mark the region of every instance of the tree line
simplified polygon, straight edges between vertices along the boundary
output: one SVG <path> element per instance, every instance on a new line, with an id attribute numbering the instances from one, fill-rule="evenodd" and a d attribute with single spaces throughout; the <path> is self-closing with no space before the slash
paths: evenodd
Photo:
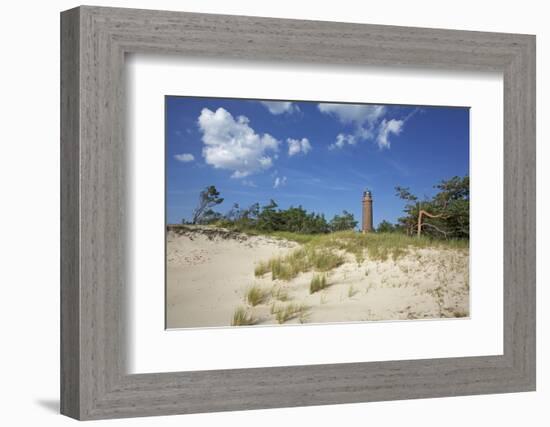
<path id="1" fill-rule="evenodd" d="M 241 230 L 255 230 L 267 232 L 280 231 L 285 231 L 308 234 L 326 233 L 353 229 L 358 225 L 352 214 L 344 210 L 341 215 L 335 215 L 329 222 L 323 214 L 307 211 L 301 206 L 281 209 L 272 198 L 267 205 L 261 206 L 258 202 L 246 207 L 241 207 L 236 202 L 226 214 L 222 214 L 213 210 L 217 205 L 221 204 L 224 200 L 215 186 L 209 186 L 200 193 L 198 205 L 194 212 L 190 222 L 183 220 L 182 223 L 201 224 L 213 224 L 224 227 Z"/>
<path id="2" fill-rule="evenodd" d="M 353 214 L 345 210 L 328 221 L 323 214 L 307 211 L 301 206 L 281 209 L 273 199 L 265 206 L 255 203 L 247 207 L 242 207 L 235 203 L 225 215 L 214 210 L 216 206 L 220 205 L 224 200 L 215 186 L 208 186 L 199 194 L 199 201 L 190 221 L 182 220 L 188 224 L 211 224 L 241 230 L 254 230 L 266 232 L 281 231 L 310 234 L 325 233 L 356 229 L 358 223 Z M 440 239 L 469 239 L 469 176 L 461 177 L 456 176 L 447 180 L 443 180 L 434 186 L 438 191 L 433 197 L 420 199 L 406 187 L 395 187 L 397 197 L 404 201 L 404 214 L 395 224 L 384 220 L 377 227 L 376 232 L 393 233 L 403 233 L 408 235 L 427 236 Z"/>

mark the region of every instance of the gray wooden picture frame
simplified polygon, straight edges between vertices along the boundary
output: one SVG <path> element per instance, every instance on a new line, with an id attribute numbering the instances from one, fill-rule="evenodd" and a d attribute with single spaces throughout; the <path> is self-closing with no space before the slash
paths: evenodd
<path id="1" fill-rule="evenodd" d="M 535 36 L 508 34 L 232 16 L 82 6 L 61 13 L 61 413 L 80 420 L 222 411 L 525 391 L 535 391 Z M 124 68 L 125 54 L 135 52 L 233 59 L 254 59 L 321 64 L 407 66 L 455 70 L 486 70 L 502 72 L 504 81 L 504 350 L 503 355 L 455 358 L 144 374 L 126 374 L 125 288 L 127 276 L 125 226 L 125 99 Z"/>

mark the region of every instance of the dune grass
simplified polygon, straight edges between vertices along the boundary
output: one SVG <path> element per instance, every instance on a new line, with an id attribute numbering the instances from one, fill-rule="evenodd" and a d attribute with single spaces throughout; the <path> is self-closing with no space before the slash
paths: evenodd
<path id="1" fill-rule="evenodd" d="M 257 285 L 253 285 L 246 290 L 245 297 L 246 302 L 252 306 L 258 305 L 264 302 L 268 298 L 268 293 Z"/>
<path id="2" fill-rule="evenodd" d="M 328 285 L 327 281 L 326 276 L 325 274 L 317 275 L 317 274 L 312 277 L 310 284 L 310 289 L 309 287 L 310 294 L 312 294 L 326 288 Z"/>
<path id="3" fill-rule="evenodd" d="M 266 262 L 259 263 L 255 269 L 255 273 L 256 277 L 264 276 L 267 272 L 271 272 L 272 280 L 291 280 L 301 273 L 313 270 L 323 272 L 329 271 L 343 264 L 345 260 L 342 255 L 327 248 L 321 248 L 306 246 L 295 250 L 285 256 L 275 257 Z"/>
<path id="4" fill-rule="evenodd" d="M 290 298 L 288 292 L 279 286 L 276 286 L 272 288 L 271 293 L 272 298 L 279 301 L 285 302 L 289 300 Z"/>
<path id="5" fill-rule="evenodd" d="M 384 261 L 390 258 L 397 259 L 405 255 L 410 248 L 431 248 L 454 249 L 469 249 L 469 240 L 438 240 L 423 236 L 410 236 L 400 233 L 368 233 L 364 234 L 353 231 L 343 231 L 326 234 L 304 234 L 285 232 L 273 232 L 271 236 L 299 242 L 306 247 L 317 249 L 338 249 L 354 255 L 360 264 L 365 258 L 365 254 L 371 259 Z"/>
<path id="6" fill-rule="evenodd" d="M 256 323 L 256 319 L 251 315 L 245 307 L 237 307 L 234 312 L 231 323 L 231 326 L 238 326 L 253 325 Z"/>
<path id="7" fill-rule="evenodd" d="M 396 260 L 406 255 L 410 249 L 417 248 L 468 249 L 468 240 L 436 240 L 425 237 L 413 237 L 398 233 L 371 233 L 363 234 L 352 231 L 344 231 L 326 234 L 303 234 L 287 232 L 276 232 L 268 234 L 273 237 L 299 242 L 303 246 L 282 257 L 276 257 L 264 262 L 260 262 L 255 269 L 255 277 L 261 277 L 270 272 L 273 280 L 279 279 L 288 281 L 294 278 L 300 273 L 310 271 L 327 272 L 343 264 L 347 253 L 354 256 L 358 264 L 362 264 L 367 257 L 372 260 L 385 261 L 389 259 Z"/>
<path id="8" fill-rule="evenodd" d="M 284 323 L 295 318 L 299 318 L 300 322 L 303 323 L 307 320 L 308 314 L 308 307 L 303 304 L 299 304 L 292 303 L 285 305 L 279 305 L 273 304 L 271 308 L 271 314 L 275 315 L 276 320 L 280 324 Z"/>
<path id="9" fill-rule="evenodd" d="M 286 231 L 264 231 L 251 228 L 231 227 L 225 224 L 215 224 L 211 227 L 223 227 L 237 232 L 255 236 L 262 235 L 296 242 L 305 246 L 333 248 L 337 247 L 355 255 L 359 258 L 362 257 L 362 249 L 367 249 L 370 257 L 376 258 L 401 257 L 408 248 L 432 248 L 455 249 L 469 249 L 469 239 L 436 239 L 425 236 L 409 236 L 401 232 L 385 233 L 373 232 L 365 234 L 352 230 L 327 233 L 309 234 Z"/>
<path id="10" fill-rule="evenodd" d="M 260 277 L 266 274 L 271 271 L 270 267 L 269 262 L 260 262 L 255 266 L 255 270 L 254 273 L 256 277 Z"/>

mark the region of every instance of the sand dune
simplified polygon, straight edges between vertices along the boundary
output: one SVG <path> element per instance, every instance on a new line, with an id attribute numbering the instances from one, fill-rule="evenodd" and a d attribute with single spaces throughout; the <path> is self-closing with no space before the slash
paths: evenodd
<path id="1" fill-rule="evenodd" d="M 271 279 L 271 273 L 255 278 L 254 268 L 262 261 L 289 253 L 299 247 L 298 243 L 262 236 L 249 236 L 239 233 L 202 227 L 194 229 L 185 228 L 167 233 L 167 327 L 173 328 L 229 326 L 236 308 L 243 307 L 256 324 L 279 324 L 276 311 L 291 307 L 298 308 L 283 323 L 316 323 L 454 317 L 468 317 L 469 311 L 468 250 L 433 248 L 412 248 L 403 256 L 397 259 L 377 260 L 367 257 L 360 263 L 350 254 L 343 254 L 346 262 L 326 274 L 328 287 L 310 295 L 310 282 L 315 272 L 305 272 L 288 281 Z M 265 296 L 262 302 L 253 307 L 245 302 L 245 294 L 251 286 L 257 287 Z"/>
<path id="2" fill-rule="evenodd" d="M 210 232 L 206 227 L 198 231 L 190 231 L 181 233 L 169 232 L 167 236 L 167 324 L 168 328 L 192 327 L 228 326 L 235 307 L 243 303 L 243 293 L 248 285 L 254 282 L 254 265 L 259 261 L 277 255 L 282 255 L 297 247 L 296 243 L 259 236 L 251 237 L 238 233 Z"/>

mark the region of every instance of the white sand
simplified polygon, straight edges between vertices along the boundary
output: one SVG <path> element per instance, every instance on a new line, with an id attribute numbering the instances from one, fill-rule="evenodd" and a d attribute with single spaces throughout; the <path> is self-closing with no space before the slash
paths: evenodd
<path id="1" fill-rule="evenodd" d="M 167 324 L 168 328 L 190 327 L 229 326 L 234 309 L 243 303 L 243 295 L 249 285 L 254 282 L 254 267 L 256 263 L 276 255 L 282 255 L 297 247 L 296 243 L 273 239 L 261 236 L 251 237 L 236 235 L 237 239 L 191 232 L 180 236 L 170 231 L 167 236 Z"/>
<path id="2" fill-rule="evenodd" d="M 291 281 L 271 280 L 271 273 L 259 278 L 254 277 L 254 268 L 257 263 L 289 252 L 298 247 L 296 243 L 264 237 L 250 237 L 234 233 L 225 236 L 207 235 L 193 231 L 178 235 L 169 231 L 167 238 L 167 326 L 171 328 L 229 326 L 235 309 L 240 306 L 245 307 L 258 324 L 278 324 L 271 305 L 280 308 L 293 304 L 303 305 L 304 309 L 300 314 L 284 323 L 316 323 L 454 317 L 469 316 L 468 252 L 464 250 L 411 249 L 407 255 L 396 260 L 377 261 L 367 259 L 359 265 L 351 254 L 346 255 L 347 262 L 327 274 L 329 287 L 310 295 L 309 287 L 313 272 L 303 273 Z M 257 285 L 269 295 L 264 302 L 254 307 L 247 306 L 244 293 L 252 285 Z M 272 294 L 273 289 L 282 289 L 288 296 L 287 301 L 279 301 Z"/>

